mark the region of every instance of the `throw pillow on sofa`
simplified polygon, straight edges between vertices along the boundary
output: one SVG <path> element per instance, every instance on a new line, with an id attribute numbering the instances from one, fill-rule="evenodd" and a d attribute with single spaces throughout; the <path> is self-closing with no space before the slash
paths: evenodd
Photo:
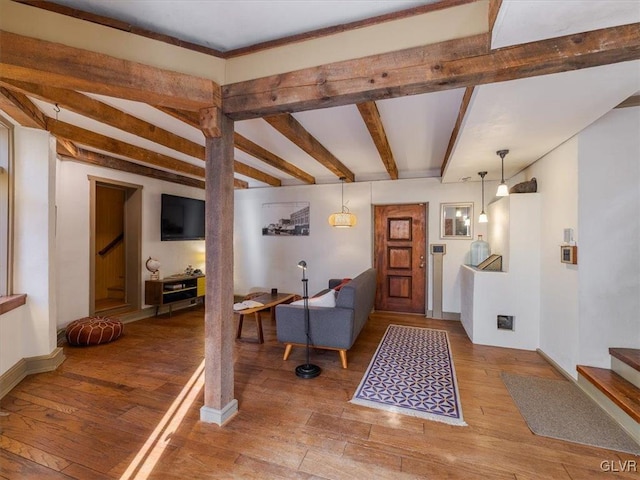
<path id="1" fill-rule="evenodd" d="M 332 289 L 325 293 L 325 294 L 308 299 L 309 306 L 323 307 L 327 307 L 331 308 L 336 306 L 336 295 L 335 290 Z M 291 303 L 291 305 L 304 305 L 304 300 L 299 300 Z"/>

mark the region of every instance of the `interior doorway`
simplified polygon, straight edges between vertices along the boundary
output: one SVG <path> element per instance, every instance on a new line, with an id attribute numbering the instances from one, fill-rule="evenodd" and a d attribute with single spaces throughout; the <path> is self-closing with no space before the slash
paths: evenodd
<path id="1" fill-rule="evenodd" d="M 427 232 L 428 204 L 402 204 L 400 205 L 378 205 L 374 207 L 374 265 L 377 271 L 377 285 L 375 309 L 381 311 L 426 314 L 426 292 L 428 268 L 426 246 Z"/>
<path id="2" fill-rule="evenodd" d="M 90 283 L 90 314 L 102 315 L 119 314 L 140 309 L 141 261 L 141 186 L 92 177 L 90 177 L 91 187 Z"/>

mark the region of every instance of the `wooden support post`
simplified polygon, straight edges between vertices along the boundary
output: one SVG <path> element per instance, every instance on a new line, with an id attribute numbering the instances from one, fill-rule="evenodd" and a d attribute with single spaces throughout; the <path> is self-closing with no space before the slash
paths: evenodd
<path id="1" fill-rule="evenodd" d="M 234 163 L 233 156 L 234 150 L 233 131 L 235 122 L 223 115 L 218 115 L 220 132 L 218 137 L 206 136 L 205 171 L 206 231 L 205 245 L 206 251 L 205 336 L 205 372 L 204 405 L 199 413 L 202 421 L 221 425 L 231 418 L 238 410 L 238 404 L 234 396 L 234 361 L 233 357 L 234 337 L 233 288 L 233 243 Z M 205 135 L 212 132 L 211 125 L 208 121 L 216 116 L 206 115 L 202 125 Z"/>

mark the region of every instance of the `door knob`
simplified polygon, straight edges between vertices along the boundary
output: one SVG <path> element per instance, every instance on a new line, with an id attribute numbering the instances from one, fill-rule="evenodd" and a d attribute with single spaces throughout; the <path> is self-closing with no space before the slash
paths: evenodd
<path id="1" fill-rule="evenodd" d="M 420 255 L 420 261 L 419 268 L 424 268 L 425 265 L 424 260 L 424 255 Z"/>

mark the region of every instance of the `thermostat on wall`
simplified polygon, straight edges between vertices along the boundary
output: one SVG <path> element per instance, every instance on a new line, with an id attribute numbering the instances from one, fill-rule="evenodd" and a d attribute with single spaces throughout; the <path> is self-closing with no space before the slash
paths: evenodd
<path id="1" fill-rule="evenodd" d="M 432 255 L 437 254 L 446 254 L 446 244 L 431 244 L 431 253 Z"/>

